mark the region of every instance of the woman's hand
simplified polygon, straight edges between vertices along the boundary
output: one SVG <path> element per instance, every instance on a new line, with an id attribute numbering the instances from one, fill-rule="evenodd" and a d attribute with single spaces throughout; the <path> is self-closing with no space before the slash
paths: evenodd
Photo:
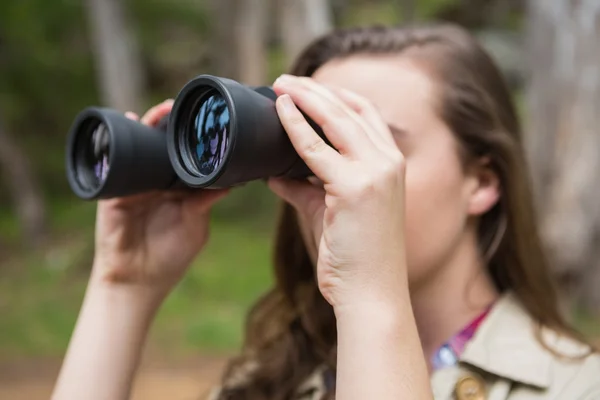
<path id="1" fill-rule="evenodd" d="M 405 161 L 388 128 L 372 105 L 357 95 L 338 89 L 330 90 L 310 79 L 285 76 L 275 81 L 274 88 L 278 95 L 277 108 L 281 121 L 298 153 L 317 177 L 323 182 L 323 189 L 307 182 L 271 180 L 270 185 L 275 192 L 295 207 L 304 219 L 311 222 L 318 249 L 317 278 L 320 290 L 337 312 L 342 308 L 392 304 L 406 299 L 407 287 L 404 242 L 404 179 Z M 298 109 L 304 112 L 320 126 L 335 149 L 326 144 L 309 125 Z"/>
<path id="2" fill-rule="evenodd" d="M 187 192 L 153 192 L 128 197 L 99 201 L 98 206 L 96 228 L 96 250 L 93 273 L 93 279 L 109 283 L 125 283 L 132 286 L 143 287 L 145 291 L 163 297 L 179 281 L 194 258 L 206 243 L 208 236 L 209 210 L 212 205 L 226 194 L 226 190 L 200 190 Z M 139 121 L 150 126 L 156 126 L 160 120 L 170 112 L 173 102 L 168 100 L 150 109 Z M 137 119 L 136 114 L 128 113 L 128 118 Z"/>
<path id="3" fill-rule="evenodd" d="M 404 158 L 397 147 L 387 126 L 370 103 L 351 92 L 334 89 L 335 93 L 307 78 L 286 77 L 276 81 L 274 87 L 278 95 L 277 108 L 281 120 L 296 150 L 323 185 L 323 190 L 308 182 L 271 180 L 272 189 L 296 208 L 304 220 L 310 222 L 318 245 L 317 278 L 321 292 L 334 308 L 337 320 L 337 353 L 336 398 L 340 400 L 366 399 L 432 398 L 426 366 L 412 310 L 408 288 L 404 243 Z M 315 133 L 299 111 L 295 104 L 320 126 L 336 151 Z"/>

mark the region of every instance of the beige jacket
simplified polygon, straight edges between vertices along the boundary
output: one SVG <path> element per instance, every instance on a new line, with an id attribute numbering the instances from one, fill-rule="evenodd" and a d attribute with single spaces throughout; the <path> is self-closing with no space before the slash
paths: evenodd
<path id="1" fill-rule="evenodd" d="M 501 298 L 481 324 L 472 340 L 468 343 L 462 356 L 459 366 L 435 371 L 431 379 L 435 400 L 600 400 L 600 355 L 594 354 L 583 359 L 573 360 L 563 359 L 554 355 L 545 349 L 535 337 L 535 324 L 513 295 L 509 294 Z M 542 335 L 545 343 L 559 354 L 575 357 L 589 353 L 589 348 L 570 339 L 560 338 L 551 331 L 543 331 Z M 321 375 L 316 373 L 300 388 L 297 400 L 321 400 L 324 388 Z"/>
<path id="2" fill-rule="evenodd" d="M 600 355 L 594 354 L 581 358 L 589 352 L 589 347 L 567 338 L 561 338 L 553 332 L 548 330 L 542 331 L 543 342 L 557 353 L 568 358 L 561 358 L 548 351 L 536 338 L 536 330 L 534 322 L 512 294 L 507 294 L 500 299 L 479 327 L 475 335 L 467 345 L 458 366 L 439 370 L 432 375 L 431 380 L 435 400 L 600 400 Z M 293 400 L 321 400 L 325 392 L 322 370 L 318 370 L 300 386 Z M 211 398 L 217 398 L 217 389 Z"/>

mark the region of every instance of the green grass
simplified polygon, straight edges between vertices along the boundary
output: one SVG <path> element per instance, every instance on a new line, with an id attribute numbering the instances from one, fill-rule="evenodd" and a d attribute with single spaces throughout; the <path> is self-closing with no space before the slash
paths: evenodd
<path id="1" fill-rule="evenodd" d="M 157 319 L 156 341 L 160 344 L 174 350 L 179 349 L 198 348 L 216 350 L 227 350 L 238 346 L 241 342 L 244 317 L 248 309 L 258 296 L 268 288 L 271 283 L 271 236 L 240 225 L 232 224 L 220 224 L 214 226 L 211 243 L 195 263 L 191 270 L 175 291 L 167 300 Z M 173 334 L 181 341 L 177 344 L 167 343 L 174 338 Z"/>
<path id="2" fill-rule="evenodd" d="M 203 253 L 195 262 L 186 276 L 163 305 L 153 328 L 153 342 L 170 352 L 185 352 L 191 349 L 206 350 L 229 350 L 238 346 L 241 341 L 243 318 L 249 306 L 270 284 L 270 235 L 264 232 L 256 232 L 251 227 L 229 223 L 215 223 L 213 229 L 211 241 Z M 34 255 L 19 263 L 20 270 L 15 272 L 11 266 L 8 276 L 4 275 L 0 284 L 0 356 L 55 356 L 63 353 L 73 328 L 85 289 L 89 270 L 85 266 L 76 266 L 76 261 L 88 258 L 80 255 L 89 248 L 86 240 L 72 239 L 65 248 L 54 250 L 43 255 Z"/>
<path id="3" fill-rule="evenodd" d="M 0 284 L 0 311 L 2 316 L 0 324 L 0 354 L 12 356 L 27 355 L 51 355 L 62 351 L 67 344 L 84 290 L 84 280 L 72 280 L 67 277 L 63 269 L 46 267 L 45 257 L 37 255 L 18 263 L 19 270 L 11 270 L 3 274 Z"/>
<path id="4" fill-rule="evenodd" d="M 216 207 L 211 228 L 211 240 L 203 252 L 195 261 L 186 276 L 167 299 L 159 313 L 152 330 L 151 341 L 153 347 L 172 354 L 185 354 L 191 351 L 231 351 L 240 345 L 245 314 L 256 298 L 271 285 L 271 241 L 275 202 L 273 196 L 267 195 L 263 184 L 253 184 L 237 190 L 226 200 Z M 75 323 L 86 287 L 93 251 L 93 232 L 96 204 L 87 202 L 57 200 L 50 202 L 50 220 L 52 232 L 48 246 L 42 251 L 30 254 L 18 249 L 0 269 L 0 358 L 31 356 L 61 356 L 65 350 Z M 0 234 L 4 242 L 8 236 L 17 243 L 14 216 L 0 213 Z"/>

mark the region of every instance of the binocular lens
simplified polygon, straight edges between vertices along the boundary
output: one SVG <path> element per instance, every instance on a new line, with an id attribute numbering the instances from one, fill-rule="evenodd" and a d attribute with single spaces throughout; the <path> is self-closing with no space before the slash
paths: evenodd
<path id="1" fill-rule="evenodd" d="M 206 95 L 201 97 L 193 108 L 191 115 L 192 121 L 188 124 L 188 129 L 186 134 L 190 152 L 190 157 L 194 166 L 193 170 L 203 176 L 208 176 L 218 169 L 224 159 L 225 154 L 230 140 L 229 136 L 230 128 L 230 112 L 226 101 L 223 96 L 216 91 L 210 91 Z"/>
<path id="2" fill-rule="evenodd" d="M 79 182 L 82 186 L 88 190 L 95 190 L 102 185 L 108 174 L 110 166 L 109 164 L 110 146 L 110 135 L 108 129 L 104 123 L 100 122 L 91 125 L 88 134 L 81 135 L 76 146 L 76 150 L 75 154 L 76 160 L 76 175 Z"/>

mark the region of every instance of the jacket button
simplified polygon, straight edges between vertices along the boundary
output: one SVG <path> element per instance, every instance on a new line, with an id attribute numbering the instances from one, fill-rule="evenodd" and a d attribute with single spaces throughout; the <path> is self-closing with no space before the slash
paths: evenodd
<path id="1" fill-rule="evenodd" d="M 484 382 L 480 378 L 473 376 L 466 376 L 459 379 L 456 383 L 454 392 L 457 400 L 486 400 L 486 391 Z"/>

